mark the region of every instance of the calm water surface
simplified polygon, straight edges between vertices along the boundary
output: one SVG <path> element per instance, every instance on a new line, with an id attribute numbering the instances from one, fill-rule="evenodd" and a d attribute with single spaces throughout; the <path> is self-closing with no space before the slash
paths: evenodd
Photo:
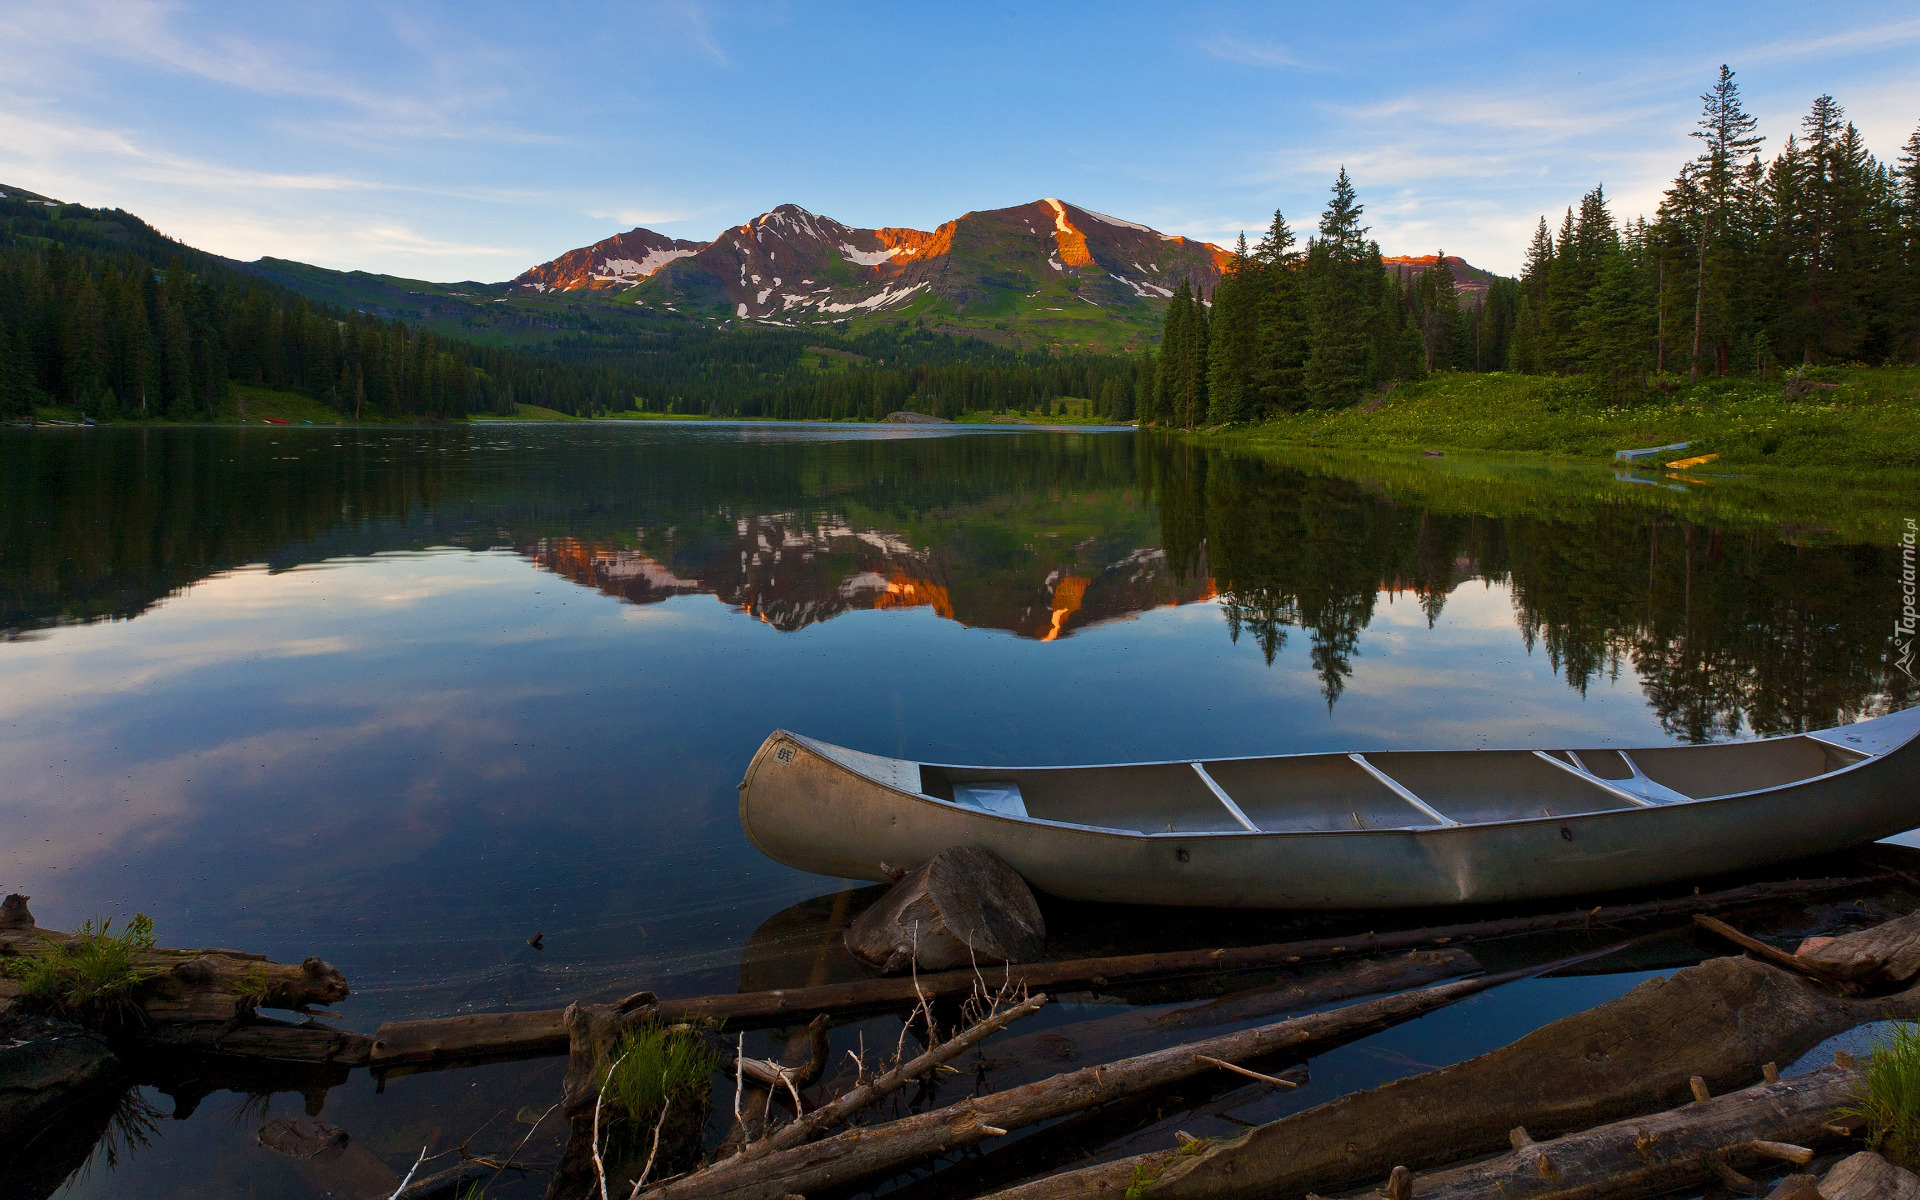
<path id="1" fill-rule="evenodd" d="M 319 953 L 353 981 L 346 1025 L 617 996 L 644 986 L 668 996 L 855 977 L 834 932 L 869 894 L 764 860 L 739 832 L 734 785 L 765 733 L 780 726 L 864 750 L 924 760 L 1023 763 L 1210 757 L 1291 751 L 1708 740 L 1820 727 L 1914 700 L 1890 656 L 1898 550 L 1751 521 L 1688 522 L 1624 484 L 1546 503 L 1399 485 L 1365 473 L 1295 469 L 1118 432 L 957 432 L 910 429 L 599 425 L 428 430 L 8 430 L 0 451 L 0 889 L 27 893 L 42 926 L 148 912 L 164 944 L 237 946 L 292 961 Z M 156 1119 L 111 1165 L 99 1153 L 59 1191 L 62 1196 L 372 1195 L 426 1143 L 507 1146 L 559 1095 L 560 1061 L 399 1078 L 233 1084 L 183 1103 L 177 1080 L 136 1091 Z M 1208 1103 L 1179 1127 L 1212 1133 L 1490 1047 L 1644 978 L 1631 971 L 1510 987 L 1315 1061 L 1315 1084 L 1287 1098 Z M 1191 941 L 1194 918 L 1129 920 L 1049 908 L 1061 951 Z M 257 1145 L 260 1121 L 320 1105 L 355 1141 L 344 1160 L 296 1164 Z M 1282 916 L 1205 918 L 1219 937 L 1267 938 L 1288 924 Z M 1144 1120 L 1113 1135 L 1129 1152 L 1169 1140 L 1173 1125 Z"/>

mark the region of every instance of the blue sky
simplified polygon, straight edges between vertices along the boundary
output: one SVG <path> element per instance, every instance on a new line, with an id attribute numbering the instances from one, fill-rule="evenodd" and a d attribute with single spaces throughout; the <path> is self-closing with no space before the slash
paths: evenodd
<path id="1" fill-rule="evenodd" d="M 0 0 L 0 183 L 140 214 L 171 235 L 236 258 L 270 255 L 438 280 L 496 279 L 635 224 L 699 240 L 786 201 L 858 226 L 932 226 L 965 212 L 1052 196 L 1169 231 L 1228 243 L 1242 227 L 1255 234 L 1279 206 L 1297 228 L 1312 225 L 1337 166 L 1349 167 L 1386 253 L 1455 252 L 1494 270 L 1515 271 L 1532 224 L 1603 181 L 1623 217 L 1650 210 L 1693 144 L 1685 137 L 1719 62 L 1732 64 L 1773 151 L 1820 92 L 1834 93 L 1882 157 L 1892 157 L 1920 119 L 1920 12 L 1908 3 L 1311 4 L 821 4 L 757 3 L 171 4 L 137 0 Z"/>

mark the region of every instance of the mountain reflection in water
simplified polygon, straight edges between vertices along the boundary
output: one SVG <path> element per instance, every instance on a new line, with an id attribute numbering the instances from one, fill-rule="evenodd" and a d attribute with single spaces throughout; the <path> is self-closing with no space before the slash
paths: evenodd
<path id="1" fill-rule="evenodd" d="M 438 546 L 508 547 L 576 583 L 637 604 L 707 593 L 784 632 L 854 611 L 926 607 L 943 619 L 1047 642 L 1157 607 L 1218 599 L 1229 638 L 1247 641 L 1269 661 L 1300 631 L 1328 706 L 1338 702 L 1380 598 L 1410 594 L 1432 624 L 1462 586 L 1508 584 L 1523 636 L 1576 691 L 1632 668 L 1666 732 L 1687 741 L 1818 728 L 1910 700 L 1913 684 L 1887 658 L 1897 602 L 1895 551 L 1876 544 L 1811 545 L 1764 523 L 1695 524 L 1629 497 L 1520 512 L 1401 495 L 1367 478 L 1304 470 L 1140 436 L 1087 434 L 858 436 L 857 431 L 783 431 L 477 428 L 452 430 L 97 430 L 85 436 L 10 435 L 0 446 L 0 627 L 12 636 L 55 623 L 129 617 L 219 571 L 260 560 L 277 570 L 333 557 Z"/>
<path id="2" fill-rule="evenodd" d="M 1473 745 L 1638 744 L 1820 727 L 1915 698 L 1891 657 L 1900 555 L 1856 490 L 1750 498 L 1617 484 L 1608 471 L 1513 469 L 1459 462 L 1278 463 L 1141 434 L 781 427 L 575 425 L 513 428 L 0 430 L 0 864 L 0 891 L 23 891 L 47 926 L 147 912 L 166 944 L 235 946 L 294 962 L 319 953 L 353 981 L 345 1025 L 615 999 L 643 988 L 671 997 L 850 977 L 838 932 L 868 895 L 767 860 L 741 833 L 735 784 L 760 738 L 777 725 L 864 750 L 935 762 L 1044 763 Z M 512 1145 L 501 1124 L 554 1103 L 563 1059 L 372 1081 L 303 1077 L 143 1076 L 135 1096 L 174 1114 L 116 1166 L 75 1174 L 62 1199 L 387 1194 L 426 1144 L 487 1130 L 477 1149 Z M 1316 1061 L 1307 1088 L 1235 1111 L 1250 1121 L 1486 1048 L 1633 985 L 1634 973 L 1518 985 Z M 1211 939 L 1273 942 L 1304 932 L 1291 914 L 1098 911 L 1049 907 L 1052 950 L 1111 954 Z M 258 1129 L 324 1099 L 326 1118 L 393 1178 L 377 1188 L 263 1151 Z M 1020 1048 L 1128 1033 L 1108 1005 L 1061 1003 L 1014 1036 Z M 1160 1145 L 1157 1125 L 1118 1128 L 1115 1153 Z M 75 1155 L 117 1113 L 76 1114 Z M 1156 1007 L 1198 998 L 1127 988 L 1127 1003 Z M 1227 1134 L 1226 1123 L 1170 1113 L 1175 1128 Z M 898 1023 L 865 1026 L 870 1045 L 897 1040 Z M 771 1034 L 750 1034 L 751 1054 L 779 1053 Z M 538 1177 L 498 1194 L 538 1195 Z"/>

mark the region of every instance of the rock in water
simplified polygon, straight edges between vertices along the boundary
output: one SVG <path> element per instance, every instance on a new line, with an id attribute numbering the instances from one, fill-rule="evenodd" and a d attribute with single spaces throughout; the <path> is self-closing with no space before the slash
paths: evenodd
<path id="1" fill-rule="evenodd" d="M 853 955 L 888 972 L 906 969 L 911 962 L 928 971 L 1029 960 L 1039 953 L 1045 941 L 1044 920 L 1029 888 L 1018 874 L 989 852 L 971 847 L 952 847 L 900 879 L 884 896 L 850 925 L 843 938 Z"/>

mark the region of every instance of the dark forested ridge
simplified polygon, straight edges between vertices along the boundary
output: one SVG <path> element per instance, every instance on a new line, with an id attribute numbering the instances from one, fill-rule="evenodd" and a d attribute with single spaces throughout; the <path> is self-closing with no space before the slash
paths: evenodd
<path id="1" fill-rule="evenodd" d="M 1356 190 L 1342 169 L 1315 236 L 1301 250 L 1281 214 L 1251 251 L 1243 240 L 1209 304 L 1183 289 L 1168 307 L 1149 413 L 1157 423 L 1187 427 L 1249 421 L 1289 412 L 1350 406 L 1385 387 L 1442 369 L 1593 375 L 1615 399 L 1674 385 L 1660 376 L 1774 375 L 1786 364 L 1905 363 L 1920 360 L 1920 129 L 1892 165 L 1877 161 L 1834 97 L 1822 95 L 1769 162 L 1756 121 L 1743 111 L 1733 73 L 1726 67 L 1702 100 L 1699 156 L 1683 165 L 1654 219 L 1617 220 L 1598 185 L 1567 211 L 1555 232 L 1542 217 L 1520 280 L 1493 279 L 1476 304 L 1457 295 L 1444 253 L 1421 274 L 1383 270 L 1378 245 L 1367 239 Z"/>
<path id="2" fill-rule="evenodd" d="M 316 304 L 218 258 L 167 238 L 128 213 L 71 206 L 11 192 L 0 203 L 0 414 L 22 417 L 39 405 L 58 404 L 101 418 L 207 419 L 217 414 L 232 384 L 259 384 L 322 399 L 345 417 L 460 419 L 472 411 L 510 411 L 517 400 L 573 411 L 625 407 L 630 384 L 613 369 L 567 364 L 433 334 L 395 321 Z"/>
<path id="3" fill-rule="evenodd" d="M 754 417 L 873 419 L 906 408 L 952 416 L 963 410 L 1045 410 L 1063 395 L 1093 399 L 1099 413 L 1124 419 L 1133 411 L 1138 366 L 1126 357 L 1013 350 L 906 326 L 847 336 L 817 330 L 719 329 L 691 320 L 599 310 L 557 315 L 517 301 L 468 323 L 463 337 L 303 297 L 273 276 L 169 240 L 129 213 L 84 208 L 10 190 L 0 202 L 0 416 L 19 418 L 50 404 L 102 419 L 206 420 L 217 417 L 232 385 L 261 385 L 321 400 L 343 419 L 458 419 L 471 414 L 511 414 L 522 403 L 582 416 L 627 410 Z"/>

